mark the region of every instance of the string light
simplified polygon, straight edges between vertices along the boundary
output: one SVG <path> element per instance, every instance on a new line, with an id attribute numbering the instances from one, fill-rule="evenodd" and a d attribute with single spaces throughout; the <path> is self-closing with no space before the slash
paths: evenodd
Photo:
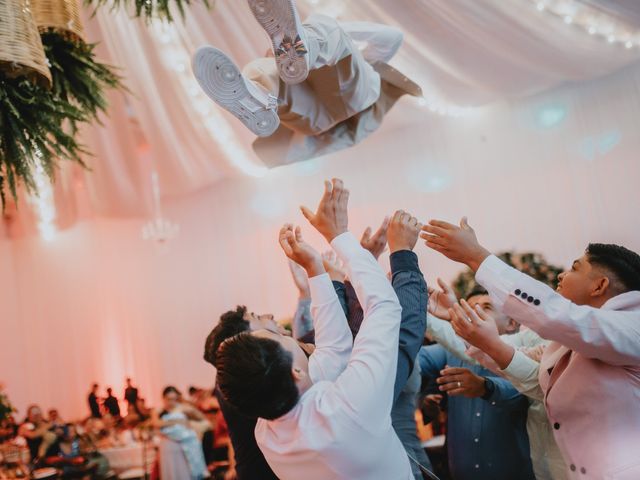
<path id="1" fill-rule="evenodd" d="M 587 33 L 592 36 L 597 36 L 607 41 L 608 44 L 616 44 L 623 45 L 627 49 L 631 49 L 635 46 L 640 47 L 640 32 L 631 30 L 628 25 L 620 22 L 606 14 L 572 0 L 526 0 L 534 3 L 537 12 L 546 12 L 559 18 L 567 25 L 583 29 Z"/>
<path id="2" fill-rule="evenodd" d="M 475 108 L 448 104 L 425 97 L 419 97 L 417 100 L 417 104 L 422 107 L 426 107 L 432 112 L 442 116 L 456 117 L 456 118 L 469 116 L 477 110 Z"/>
<path id="3" fill-rule="evenodd" d="M 214 107 L 211 100 L 202 92 L 189 67 L 191 58 L 189 50 L 182 43 L 179 33 L 174 25 L 156 19 L 152 24 L 150 30 L 152 39 L 159 44 L 157 49 L 161 54 L 163 62 L 168 70 L 173 71 L 182 87 L 193 111 L 200 115 L 204 126 L 223 152 L 230 163 L 246 175 L 257 177 L 262 177 L 269 171 L 266 167 L 257 163 L 247 155 L 245 147 L 239 143 L 236 135 L 219 108 Z"/>
<path id="4" fill-rule="evenodd" d="M 40 152 L 36 149 L 36 157 L 34 162 L 33 177 L 36 189 L 36 193 L 29 196 L 29 203 L 33 206 L 38 218 L 37 226 L 40 234 L 43 239 L 48 242 L 54 239 L 56 231 L 55 218 L 56 220 L 56 213 L 53 190 L 51 183 L 42 165 Z"/>

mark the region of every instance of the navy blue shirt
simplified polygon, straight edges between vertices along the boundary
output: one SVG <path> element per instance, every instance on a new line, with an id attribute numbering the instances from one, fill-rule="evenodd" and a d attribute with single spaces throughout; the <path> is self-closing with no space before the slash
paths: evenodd
<path id="1" fill-rule="evenodd" d="M 526 423 L 528 400 L 522 395 L 505 379 L 497 376 L 483 367 L 466 362 L 458 358 L 439 345 L 431 345 L 420 350 L 418 358 L 423 378 L 434 379 L 440 376 L 440 372 L 445 366 L 467 368 L 477 375 L 490 379 L 495 388 L 487 398 L 469 398 L 461 396 L 448 396 L 447 442 L 450 472 L 454 480 L 535 480 L 531 464 Z"/>

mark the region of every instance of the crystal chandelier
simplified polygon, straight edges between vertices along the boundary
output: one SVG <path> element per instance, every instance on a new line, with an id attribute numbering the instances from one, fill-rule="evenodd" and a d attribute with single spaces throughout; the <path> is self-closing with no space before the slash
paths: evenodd
<path id="1" fill-rule="evenodd" d="M 159 181 L 157 172 L 153 171 L 151 175 L 153 201 L 154 217 L 142 227 L 142 235 L 143 239 L 153 241 L 156 246 L 161 250 L 166 249 L 168 242 L 177 236 L 180 230 L 180 226 L 163 217 L 161 209 Z"/>

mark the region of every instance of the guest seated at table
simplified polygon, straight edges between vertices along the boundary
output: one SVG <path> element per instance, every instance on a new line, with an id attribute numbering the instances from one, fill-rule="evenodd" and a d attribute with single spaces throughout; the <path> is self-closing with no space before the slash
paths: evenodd
<path id="1" fill-rule="evenodd" d="M 36 405 L 31 405 L 27 411 L 27 416 L 25 420 L 20 426 L 18 431 L 18 435 L 26 439 L 30 454 L 33 463 L 44 456 L 47 450 L 57 439 L 56 434 L 50 431 L 51 424 L 44 420 L 40 407 Z"/>
<path id="2" fill-rule="evenodd" d="M 161 447 L 160 464 L 161 478 L 175 478 L 197 480 L 209 477 L 209 473 L 205 462 L 201 443 L 196 433 L 189 425 L 189 420 L 203 420 L 204 416 L 196 409 L 181 400 L 180 392 L 174 386 L 167 386 L 163 392 L 163 400 L 164 408 L 162 412 L 158 413 L 154 411 L 152 415 L 152 424 L 159 429 L 165 439 L 177 445 L 180 449 Z"/>
<path id="3" fill-rule="evenodd" d="M 61 418 L 59 413 L 57 409 L 53 408 L 51 408 L 48 412 L 48 421 L 54 428 L 57 427 L 61 427 L 65 425 L 65 421 Z"/>
<path id="4" fill-rule="evenodd" d="M 72 479 L 89 477 L 93 480 L 102 480 L 109 477 L 109 464 L 105 457 L 96 452 L 84 445 L 78 433 L 75 425 L 71 424 L 67 424 L 62 427 L 62 434 L 53 445 L 49 448 L 43 461 L 47 465 L 61 469 L 63 473 L 62 479 Z"/>
<path id="5" fill-rule="evenodd" d="M 19 426 L 18 426 L 13 415 L 9 415 L 8 417 L 0 421 L 0 443 L 14 439 L 17 435 Z"/>

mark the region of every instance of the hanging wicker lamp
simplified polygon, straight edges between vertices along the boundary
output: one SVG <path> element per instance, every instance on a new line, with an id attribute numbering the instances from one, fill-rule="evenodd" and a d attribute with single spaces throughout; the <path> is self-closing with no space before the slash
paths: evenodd
<path id="1" fill-rule="evenodd" d="M 56 33 L 60 34 L 73 41 L 85 40 L 83 27 L 80 15 L 80 5 L 79 0 L 31 0 L 33 15 L 37 26 L 40 32 L 43 33 L 52 31 Z"/>
<path id="2" fill-rule="evenodd" d="M 8 78 L 26 77 L 35 83 L 48 88 L 51 84 L 51 77 L 39 32 L 33 17 L 30 0 L 0 0 L 0 74 Z"/>

